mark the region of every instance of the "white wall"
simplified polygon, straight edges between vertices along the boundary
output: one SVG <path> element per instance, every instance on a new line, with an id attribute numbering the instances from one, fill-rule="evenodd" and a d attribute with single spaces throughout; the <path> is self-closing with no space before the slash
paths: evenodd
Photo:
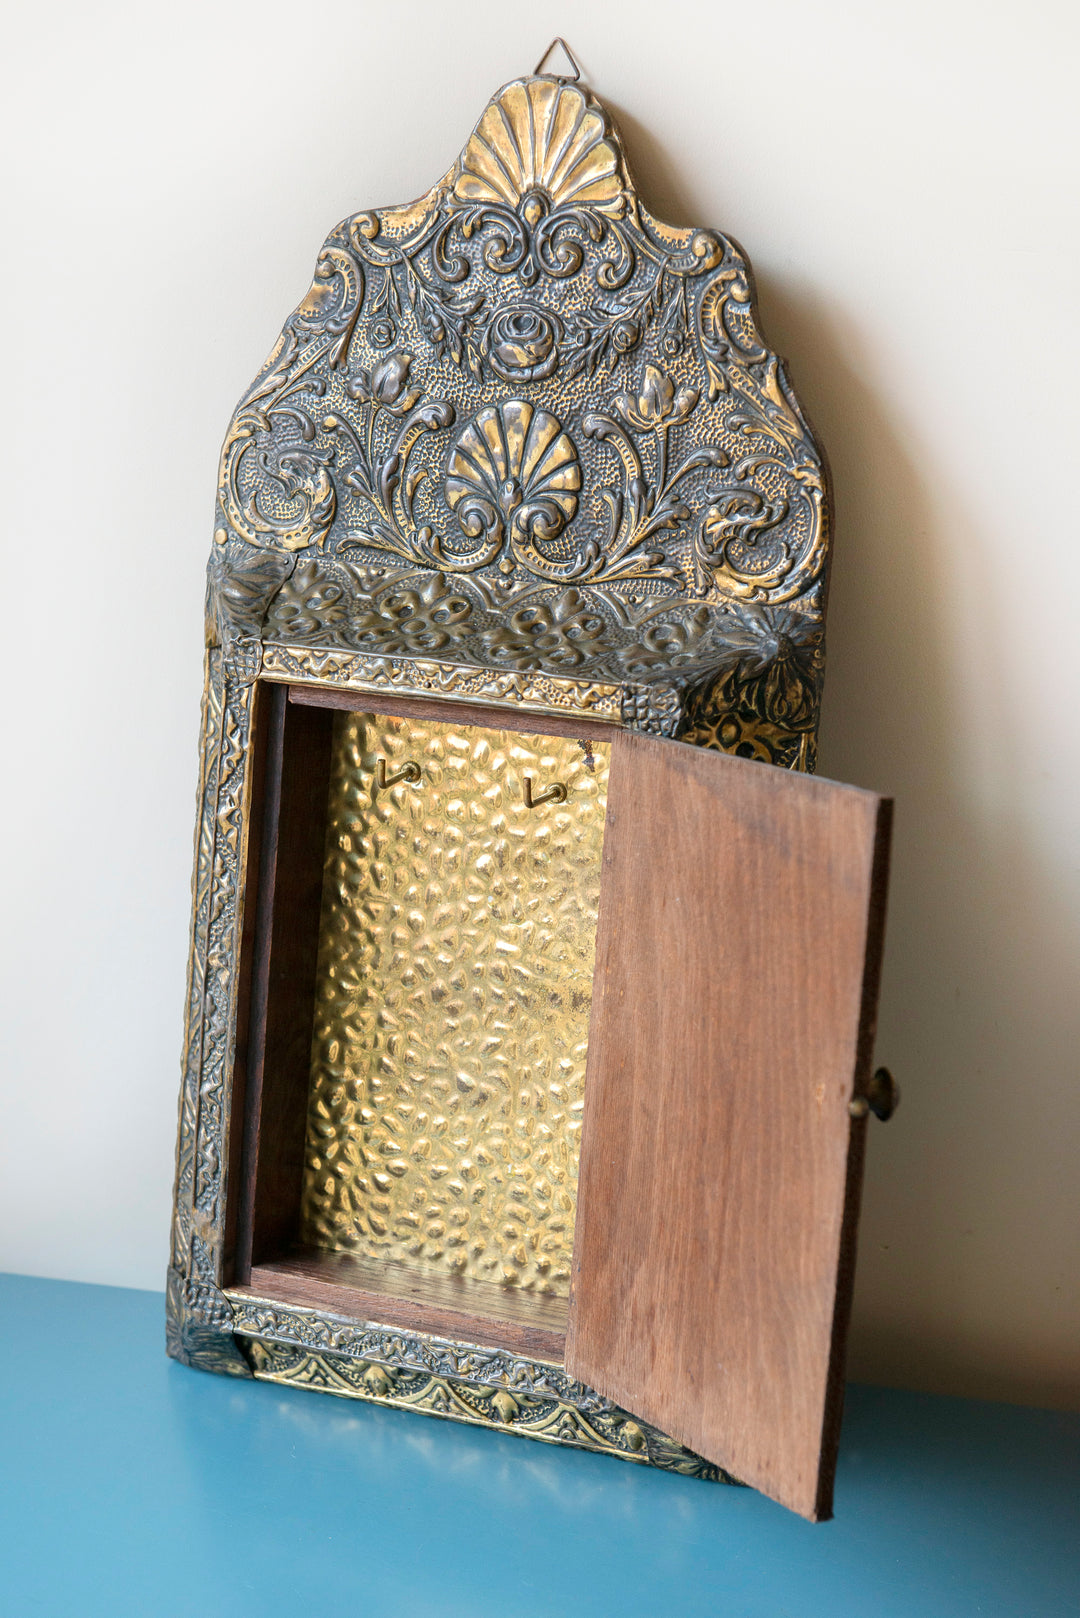
<path id="1" fill-rule="evenodd" d="M 221 0 L 176 6 L 57 3 L 8 12 L 4 152 L 18 153 L 3 214 L 9 237 L 0 445 L 8 458 L 0 500 L 11 548 L 5 567 L 6 718 L 4 1056 L 0 1090 L 0 1268 L 149 1287 L 162 1285 L 172 1170 L 200 683 L 200 612 L 218 445 L 232 408 L 301 293 L 326 230 L 349 210 L 413 197 L 451 162 L 491 91 L 532 64 L 559 27 L 620 119 L 647 199 L 676 222 L 718 224 L 743 242 L 757 268 L 766 332 L 783 353 L 832 458 L 839 515 L 822 758 L 825 773 L 896 793 L 899 819 L 879 1059 L 892 1064 L 906 1092 L 897 1120 L 872 1132 L 854 1338 L 854 1373 L 866 1379 L 1049 1404 L 1077 1399 L 1077 606 L 1075 456 L 1076 6 L 913 0 L 880 5 L 768 0 L 740 10 L 703 0 L 595 1 L 532 13 L 500 4 Z"/>

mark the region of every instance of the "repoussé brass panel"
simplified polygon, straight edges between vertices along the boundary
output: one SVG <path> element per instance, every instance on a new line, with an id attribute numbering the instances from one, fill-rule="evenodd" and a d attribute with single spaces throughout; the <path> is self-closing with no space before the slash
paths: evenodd
<path id="1" fill-rule="evenodd" d="M 209 576 L 207 677 L 169 1300 L 169 1352 L 186 1364 L 355 1392 L 332 1358 L 346 1326 L 270 1299 L 251 1304 L 221 1289 L 232 1264 L 229 1163 L 245 1092 L 234 1083 L 244 1030 L 242 943 L 252 916 L 247 888 L 261 679 L 594 720 L 800 769 L 813 769 L 823 663 L 831 503 L 823 459 L 780 362 L 759 333 L 750 270 L 737 244 L 713 230 L 668 225 L 651 214 L 635 189 L 611 114 L 587 88 L 558 73 L 534 73 L 500 88 L 449 170 L 416 203 L 353 214 L 328 235 L 308 290 L 235 412 L 223 447 Z M 573 1100 L 580 1092 L 590 971 L 596 862 L 556 896 L 554 867 L 585 851 L 572 842 L 541 872 L 540 855 L 593 819 L 597 863 L 604 796 L 558 804 L 524 811 L 508 764 L 491 778 L 516 805 L 498 834 L 496 800 L 458 792 L 470 815 L 456 822 L 432 783 L 356 789 L 350 849 L 331 850 L 342 905 L 324 939 L 306 1217 L 308 1239 L 357 1253 L 405 1252 L 410 1263 L 566 1292 L 576 1165 Z M 438 1379 L 409 1405 L 442 1414 L 458 1373 L 516 1396 L 528 1364 L 461 1345 L 419 1365 Z M 461 863 L 489 818 L 518 888 L 474 864 L 467 886 Z M 510 1416 L 504 1401 L 489 1418 L 506 1431 L 565 1434 L 564 1413 Z M 287 1330 L 312 1363 L 253 1357 L 243 1345 Z M 678 1471 L 706 1465 L 656 1434 L 634 1454 Z M 405 1383 L 364 1371 L 362 1397 L 395 1403 Z M 375 1360 L 393 1369 L 407 1337 L 383 1332 Z M 524 892 L 518 938 L 494 915 Z M 574 1409 L 595 1413 L 600 1394 L 577 1386 Z M 572 1441 L 605 1448 L 590 1416 Z M 445 863 L 420 880 L 425 839 Z M 511 744 L 550 757 L 550 744 L 516 737 Z M 445 1120 L 445 1134 L 420 1130 L 422 1113 Z M 408 754 L 386 743 L 391 776 Z M 581 928 L 580 977 L 568 973 Z"/>
<path id="2" fill-rule="evenodd" d="M 370 715 L 340 714 L 335 725 L 317 985 L 301 1236 L 309 1244 L 564 1296 L 569 1285 L 609 752 L 609 743 Z M 542 798 L 556 783 L 566 789 L 565 802 Z"/>

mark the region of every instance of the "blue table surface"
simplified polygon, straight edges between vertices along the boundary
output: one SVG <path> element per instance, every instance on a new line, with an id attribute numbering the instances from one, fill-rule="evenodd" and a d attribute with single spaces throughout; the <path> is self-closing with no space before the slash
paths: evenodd
<path id="1" fill-rule="evenodd" d="M 0 1604 L 2 1618 L 62 1614 L 76 1618 L 210 1618 L 247 1613 L 386 1615 L 390 1618 L 617 1618 L 643 1614 L 719 1618 L 1027 1618 L 1080 1613 L 1080 1416 L 858 1386 L 849 1387 L 833 1523 L 811 1526 L 749 1490 L 712 1485 L 605 1457 L 324 1395 L 207 1375 L 165 1360 L 162 1296 L 150 1292 L 0 1276 Z"/>

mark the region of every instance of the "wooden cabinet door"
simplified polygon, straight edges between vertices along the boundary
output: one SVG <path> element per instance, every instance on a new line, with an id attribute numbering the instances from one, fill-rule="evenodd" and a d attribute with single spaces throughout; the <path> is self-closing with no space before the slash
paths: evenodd
<path id="1" fill-rule="evenodd" d="M 622 732 L 612 746 L 566 1359 L 570 1373 L 781 1503 L 814 1520 L 830 1516 L 865 1126 L 848 1108 L 869 1080 L 882 935 L 891 803 L 869 792 L 680 744 Z"/>

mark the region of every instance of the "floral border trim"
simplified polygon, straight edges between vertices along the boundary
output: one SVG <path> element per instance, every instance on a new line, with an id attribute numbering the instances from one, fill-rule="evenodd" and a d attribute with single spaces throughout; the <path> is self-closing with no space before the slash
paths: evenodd
<path id="1" fill-rule="evenodd" d="M 296 679 L 377 691 L 392 690 L 403 695 L 434 697 L 459 702 L 470 700 L 560 714 L 569 710 L 618 724 L 621 719 L 621 685 L 576 683 L 541 674 L 502 671 L 407 657 L 379 657 L 343 651 L 304 648 L 269 642 L 263 646 L 262 672 L 267 679 Z"/>
<path id="2" fill-rule="evenodd" d="M 472 701 L 553 716 L 576 715 L 669 737 L 674 736 L 682 718 L 683 700 L 678 690 L 662 683 L 644 685 L 577 682 L 542 673 L 497 670 L 408 657 L 379 657 L 339 650 L 300 647 L 283 643 L 264 643 L 253 678 L 260 672 L 267 680 L 323 684 L 361 691 L 385 692 L 463 702 Z M 253 657 L 256 642 L 245 640 L 235 643 Z"/>
<path id="3" fill-rule="evenodd" d="M 567 1375 L 561 1366 L 524 1359 L 510 1353 L 370 1324 L 361 1325 L 235 1293 L 227 1295 L 233 1314 L 232 1325 L 255 1379 L 336 1394 L 603 1453 L 710 1481 L 736 1483 L 732 1476 Z"/>

